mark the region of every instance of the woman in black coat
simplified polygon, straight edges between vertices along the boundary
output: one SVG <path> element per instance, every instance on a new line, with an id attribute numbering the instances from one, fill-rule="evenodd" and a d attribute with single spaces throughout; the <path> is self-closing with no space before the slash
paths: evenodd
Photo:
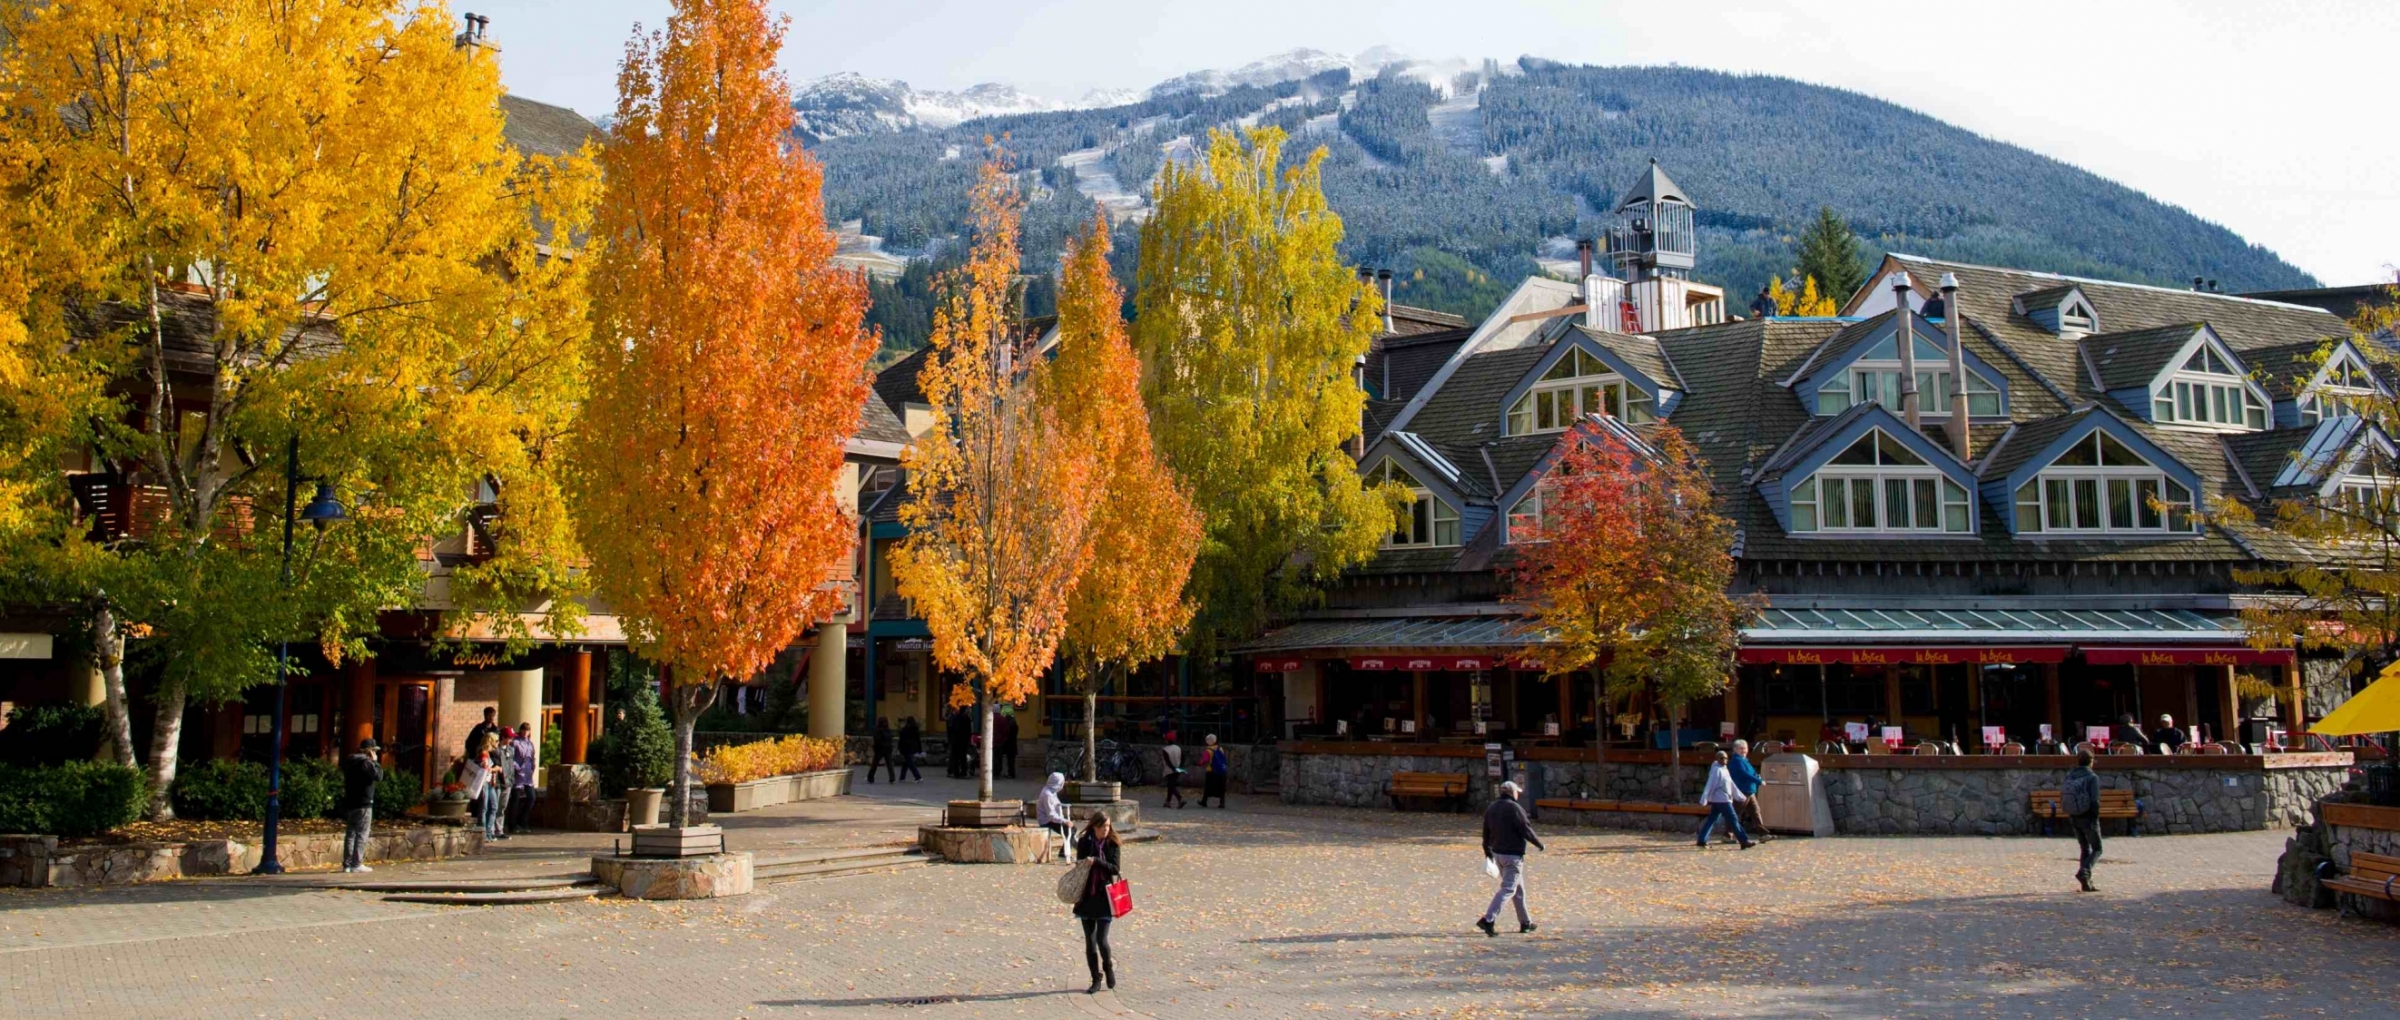
<path id="1" fill-rule="evenodd" d="M 897 736 L 898 771 L 892 776 L 895 783 L 903 776 L 910 776 L 919 781 L 924 779 L 918 769 L 918 761 L 924 750 L 922 730 L 914 715 L 905 718 Z"/>
<path id="2" fill-rule="evenodd" d="M 1120 841 L 1107 814 L 1095 811 L 1075 845 L 1076 860 L 1092 863 L 1083 892 L 1071 911 L 1079 920 L 1083 931 L 1086 961 L 1091 975 L 1091 984 L 1086 994 L 1095 994 L 1104 986 L 1113 989 L 1115 985 L 1112 956 L 1108 936 L 1113 917 L 1107 894 L 1107 887 L 1116 881 L 1120 873 Z"/>

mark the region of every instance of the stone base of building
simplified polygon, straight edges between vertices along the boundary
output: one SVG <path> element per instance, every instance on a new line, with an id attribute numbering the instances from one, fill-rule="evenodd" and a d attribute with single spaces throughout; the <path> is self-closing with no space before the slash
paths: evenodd
<path id="1" fill-rule="evenodd" d="M 1049 862 L 1053 856 L 1050 834 L 1041 828 L 1020 826 L 996 828 L 982 827 L 922 826 L 919 830 L 920 847 L 953 863 L 1036 864 Z"/>
<path id="2" fill-rule="evenodd" d="M 717 898 L 748 894 L 754 890 L 753 855 L 745 851 L 679 858 L 593 857 L 590 871 L 602 884 L 613 887 L 626 898 L 648 900 L 680 900 Z"/>
<path id="3" fill-rule="evenodd" d="M 0 835 L 0 886 L 35 888 L 88 888 L 181 878 L 246 874 L 257 866 L 263 848 L 255 841 L 225 839 L 60 847 L 55 836 Z M 375 826 L 364 857 L 371 863 L 446 859 L 480 852 L 484 838 L 479 828 L 438 825 Z M 287 871 L 331 870 L 341 866 L 343 833 L 279 834 L 277 859 Z"/>
<path id="4" fill-rule="evenodd" d="M 1070 817 L 1080 826 L 1093 814 L 1107 814 L 1115 831 L 1121 834 L 1131 832 L 1139 828 L 1140 812 L 1139 801 L 1121 799 L 1103 803 L 1074 803 L 1066 805 Z"/>

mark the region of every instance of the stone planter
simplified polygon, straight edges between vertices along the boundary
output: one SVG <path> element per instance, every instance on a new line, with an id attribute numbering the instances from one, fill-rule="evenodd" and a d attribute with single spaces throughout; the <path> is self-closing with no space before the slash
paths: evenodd
<path id="1" fill-rule="evenodd" d="M 628 827 L 634 827 L 658 824 L 665 789 L 657 788 L 644 789 L 627 789 L 625 801 L 625 814 Z"/>
<path id="2" fill-rule="evenodd" d="M 1087 804 L 1115 802 L 1121 800 L 1121 784 L 1113 781 L 1098 781 L 1088 782 L 1070 779 L 1065 785 L 1061 798 L 1063 802 Z"/>
<path id="3" fill-rule="evenodd" d="M 1035 864 L 1052 860 L 1051 837 L 1044 829 L 1024 826 L 978 827 L 924 826 L 919 829 L 920 845 L 927 851 L 955 863 Z"/>
<path id="4" fill-rule="evenodd" d="M 964 828 L 998 828 L 1018 825 L 1024 817 L 1023 803 L 1018 801 L 986 801 L 961 800 L 948 802 L 945 817 L 947 827 Z"/>
<path id="5" fill-rule="evenodd" d="M 1077 823 L 1079 829 L 1094 814 L 1105 814 L 1109 817 L 1113 828 L 1121 835 L 1138 829 L 1140 812 L 1139 802 L 1131 800 L 1117 800 L 1104 803 L 1072 803 L 1066 805 L 1069 817 Z"/>
<path id="6" fill-rule="evenodd" d="M 741 783 L 710 784 L 706 787 L 710 812 L 741 812 L 783 804 L 849 794 L 852 773 L 847 769 L 833 769 L 772 777 Z"/>
<path id="7" fill-rule="evenodd" d="M 595 878 L 631 899 L 654 900 L 718 898 L 746 894 L 754 889 L 753 855 L 747 851 L 678 858 L 592 857 L 590 870 Z"/>
<path id="8" fill-rule="evenodd" d="M 436 821 L 465 821 L 469 801 L 463 798 L 437 798 L 425 801 L 424 810 L 429 818 Z"/>

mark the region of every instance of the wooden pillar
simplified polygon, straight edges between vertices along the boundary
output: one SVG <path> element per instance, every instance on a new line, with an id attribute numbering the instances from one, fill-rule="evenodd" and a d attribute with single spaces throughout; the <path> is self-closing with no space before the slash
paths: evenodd
<path id="1" fill-rule="evenodd" d="M 1903 726 L 1901 681 L 1899 668 L 1887 666 L 1883 668 L 1886 703 L 1884 717 L 1884 725 Z M 1882 740 L 1882 733 L 1869 734 L 1871 740 Z"/>
<path id="2" fill-rule="evenodd" d="M 2306 728 L 2303 688 L 2299 661 L 2295 658 L 2291 665 L 2286 668 L 2287 680 L 2285 693 L 2286 703 L 2283 707 L 2283 716 L 2287 734 L 2286 741 L 2287 747 L 2304 746 L 2302 736 Z"/>
<path id="3" fill-rule="evenodd" d="M 1723 695 L 1723 710 L 1724 720 L 1733 724 L 1735 738 L 1740 738 L 1744 732 L 1741 726 L 1739 706 L 1739 685 L 1728 686 Z"/>
<path id="4" fill-rule="evenodd" d="M 566 653 L 559 665 L 562 669 L 562 719 L 561 764 L 586 764 L 591 733 L 591 653 L 586 650 Z"/>
<path id="5" fill-rule="evenodd" d="M 2042 668 L 2045 698 L 2046 717 L 2052 729 L 2053 737 L 2069 747 L 2073 747 L 2076 742 L 2065 732 L 2060 689 L 2059 663 L 2043 663 Z"/>
<path id="6" fill-rule="evenodd" d="M 343 711 L 342 744 L 338 751 L 345 754 L 356 749 L 362 741 L 375 737 L 374 726 L 374 687 L 377 675 L 375 660 L 368 658 L 354 658 L 343 665 L 343 674 L 347 690 Z"/>
<path id="7" fill-rule="evenodd" d="M 2228 665 L 2222 671 L 2216 739 L 2220 741 L 2240 741 L 2239 721 L 2241 717 L 2240 700 L 2235 678 L 2236 672 L 2235 667 Z"/>
<path id="8" fill-rule="evenodd" d="M 1427 687 L 1426 674 L 1422 671 L 1412 671 L 1412 713 L 1415 724 L 1416 737 L 1421 740 L 1428 736 Z"/>
<path id="9" fill-rule="evenodd" d="M 1986 720 L 1986 706 L 1981 686 L 1982 666 L 1970 662 L 1963 667 L 1966 671 L 1966 689 L 1968 698 L 1972 705 L 1975 720 L 1976 732 L 1968 737 L 1969 747 L 1980 743 L 1982 738 L 1981 729 L 1989 724 Z"/>
<path id="10" fill-rule="evenodd" d="M 1575 727 L 1575 718 L 1572 696 L 1572 674 L 1562 674 L 1553 678 L 1557 688 L 1557 710 L 1562 746 L 1566 734 Z"/>

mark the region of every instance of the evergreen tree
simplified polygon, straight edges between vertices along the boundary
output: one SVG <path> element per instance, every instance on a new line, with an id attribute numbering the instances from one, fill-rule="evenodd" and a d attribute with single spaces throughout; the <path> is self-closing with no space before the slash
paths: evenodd
<path id="1" fill-rule="evenodd" d="M 1839 303 L 1847 300 L 1865 281 L 1866 269 L 1861 259 L 1857 241 L 1846 222 L 1828 206 L 1821 206 L 1817 219 L 1802 236 L 1799 243 L 1799 275 L 1819 283 L 1819 292 Z"/>

